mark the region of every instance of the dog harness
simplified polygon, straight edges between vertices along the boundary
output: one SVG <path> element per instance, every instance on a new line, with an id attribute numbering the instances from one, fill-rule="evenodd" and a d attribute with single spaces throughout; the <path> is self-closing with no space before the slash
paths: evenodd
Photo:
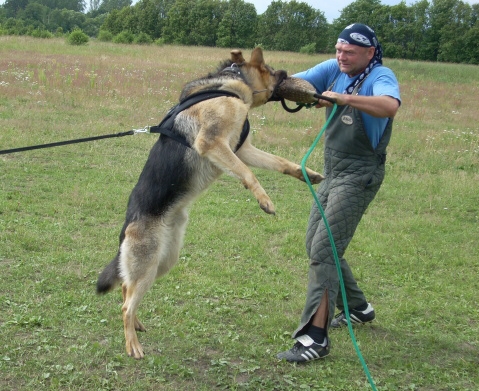
<path id="1" fill-rule="evenodd" d="M 150 133 L 159 133 L 163 136 L 168 137 L 192 149 L 192 145 L 188 141 L 185 136 L 174 131 L 174 122 L 177 115 L 184 110 L 202 101 L 223 96 L 228 96 L 240 99 L 238 95 L 227 91 L 217 90 L 206 90 L 188 96 L 170 110 L 158 126 L 152 126 L 150 129 Z M 237 145 L 234 152 L 236 152 L 244 143 L 249 133 L 250 127 L 248 118 L 246 118 L 243 127 L 238 144 Z"/>

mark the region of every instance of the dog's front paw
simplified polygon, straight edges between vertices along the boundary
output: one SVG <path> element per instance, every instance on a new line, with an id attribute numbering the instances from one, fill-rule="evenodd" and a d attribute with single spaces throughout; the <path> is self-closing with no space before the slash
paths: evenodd
<path id="1" fill-rule="evenodd" d="M 307 168 L 306 171 L 309 179 L 312 184 L 317 184 L 324 180 L 324 176 L 318 173 Z"/>
<path id="2" fill-rule="evenodd" d="M 275 209 L 273 204 L 271 200 L 270 200 L 268 196 L 266 200 L 266 198 L 263 200 L 258 200 L 260 207 L 263 211 L 269 214 L 275 215 Z"/>

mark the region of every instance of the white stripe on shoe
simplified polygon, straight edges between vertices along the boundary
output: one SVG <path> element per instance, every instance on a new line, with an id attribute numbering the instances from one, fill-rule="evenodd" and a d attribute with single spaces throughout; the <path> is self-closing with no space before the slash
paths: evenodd
<path id="1" fill-rule="evenodd" d="M 310 348 L 305 352 L 301 355 L 306 361 L 313 360 L 321 357 L 319 355 L 314 349 Z"/>
<path id="2" fill-rule="evenodd" d="M 350 313 L 350 319 L 351 323 L 354 323 L 359 324 L 364 323 L 358 318 L 354 315 L 355 314 Z M 344 322 L 346 325 L 347 323 L 346 318 L 345 317 Z"/>

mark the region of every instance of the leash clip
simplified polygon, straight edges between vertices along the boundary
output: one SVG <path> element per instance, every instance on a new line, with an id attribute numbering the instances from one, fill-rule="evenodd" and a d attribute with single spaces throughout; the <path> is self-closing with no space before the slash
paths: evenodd
<path id="1" fill-rule="evenodd" d="M 143 133 L 150 133 L 150 126 L 145 126 L 144 128 L 134 129 L 133 130 L 134 134 Z"/>

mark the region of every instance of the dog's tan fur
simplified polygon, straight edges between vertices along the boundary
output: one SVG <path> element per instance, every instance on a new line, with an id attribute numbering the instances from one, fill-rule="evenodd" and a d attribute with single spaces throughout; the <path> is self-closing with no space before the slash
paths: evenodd
<path id="1" fill-rule="evenodd" d="M 109 290 L 118 282 L 122 283 L 123 304 L 122 308 L 127 354 L 138 359 L 145 357 L 135 330 L 144 331 L 144 327 L 137 317 L 137 309 L 144 295 L 158 277 L 168 272 L 178 260 L 188 219 L 188 208 L 201 192 L 205 190 L 221 173 L 226 172 L 235 176 L 251 191 L 265 213 L 274 214 L 275 210 L 272 201 L 248 166 L 280 172 L 304 181 L 301 166 L 285 159 L 262 151 L 254 147 L 248 137 L 241 147 L 235 152 L 245 120 L 250 109 L 265 104 L 271 96 L 284 71 L 274 71 L 264 63 L 262 50 L 257 48 L 252 51 L 251 60 L 247 63 L 238 49 L 231 52 L 231 62 L 241 70 L 242 77 L 233 77 L 219 73 L 187 84 L 182 93 L 182 98 L 197 92 L 214 88 L 235 93 L 241 98 L 223 96 L 200 102 L 180 113 L 175 120 L 175 130 L 186 137 L 193 148 L 178 147 L 171 142 L 167 148 L 160 145 L 166 142 L 162 135 L 153 149 L 138 182 L 130 197 L 125 224 L 121 233 L 118 254 L 100 275 L 96 291 L 103 293 Z M 186 191 L 177 190 L 173 179 L 159 183 L 156 170 L 164 170 L 162 161 L 178 159 L 177 171 L 185 170 L 189 175 L 181 185 Z M 319 183 L 323 178 L 319 173 L 306 169 L 311 183 Z M 163 189 L 164 197 L 144 193 L 157 191 L 152 189 Z"/>

